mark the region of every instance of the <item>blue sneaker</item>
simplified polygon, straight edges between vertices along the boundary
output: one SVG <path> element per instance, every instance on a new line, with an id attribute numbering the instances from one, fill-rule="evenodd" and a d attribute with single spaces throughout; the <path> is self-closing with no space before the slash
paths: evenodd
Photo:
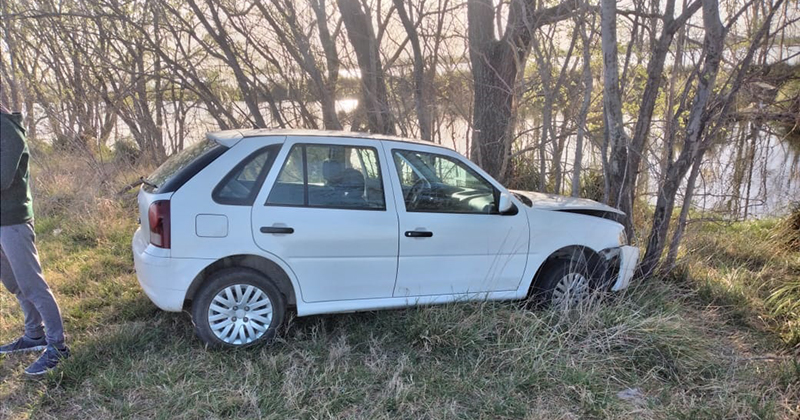
<path id="1" fill-rule="evenodd" d="M 43 337 L 36 339 L 31 339 L 24 335 L 13 342 L 0 346 L 0 355 L 22 352 L 31 352 L 44 350 L 47 346 L 46 339 Z"/>
<path id="2" fill-rule="evenodd" d="M 59 364 L 62 359 L 67 359 L 70 355 L 69 349 L 66 346 L 60 350 L 53 346 L 48 345 L 45 350 L 39 358 L 25 370 L 25 374 L 29 376 L 40 376 L 54 369 Z"/>

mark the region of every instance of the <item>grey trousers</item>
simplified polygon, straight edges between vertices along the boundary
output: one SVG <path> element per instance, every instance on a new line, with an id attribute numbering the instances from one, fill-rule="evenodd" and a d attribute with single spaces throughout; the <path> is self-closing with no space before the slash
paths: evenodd
<path id="1" fill-rule="evenodd" d="M 48 345 L 59 347 L 63 346 L 65 340 L 62 319 L 59 308 L 52 293 L 43 276 L 35 243 L 35 236 L 32 222 L 7 226 L 0 226 L 0 279 L 7 289 L 16 296 L 24 313 L 25 323 L 25 335 L 32 338 L 41 337 L 45 332 Z"/>

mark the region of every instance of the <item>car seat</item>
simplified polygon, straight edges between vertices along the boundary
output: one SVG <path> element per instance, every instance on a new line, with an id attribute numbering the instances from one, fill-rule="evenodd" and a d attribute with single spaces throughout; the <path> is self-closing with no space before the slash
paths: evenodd
<path id="1" fill-rule="evenodd" d="M 341 163 L 334 161 L 327 160 L 323 162 L 323 176 L 326 181 L 326 185 L 333 189 L 337 203 L 349 207 L 365 206 L 366 202 L 363 196 L 365 187 L 365 178 L 361 172 L 353 168 L 344 168 Z"/>

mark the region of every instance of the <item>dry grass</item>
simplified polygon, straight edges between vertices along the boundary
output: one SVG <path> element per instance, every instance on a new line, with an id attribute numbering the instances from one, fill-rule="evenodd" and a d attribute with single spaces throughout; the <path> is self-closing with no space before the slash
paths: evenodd
<path id="1" fill-rule="evenodd" d="M 739 325 L 775 333 L 781 337 L 787 347 L 792 348 L 795 355 L 800 355 L 800 249 L 795 248 L 793 235 L 798 234 L 791 222 L 799 216 L 795 214 L 786 220 L 760 220 L 727 225 L 705 225 L 688 237 L 685 245 L 684 277 L 690 278 L 703 301 L 713 306 L 724 308 L 730 320 Z"/>
<path id="2" fill-rule="evenodd" d="M 796 418 L 800 413 L 800 363 L 780 350 L 786 346 L 772 333 L 777 322 L 754 314 L 770 314 L 765 292 L 755 285 L 766 278 L 788 274 L 775 262 L 760 265 L 758 244 L 769 239 L 768 234 L 733 245 L 723 238 L 736 233 L 748 238 L 750 227 L 737 233 L 737 225 L 689 238 L 693 259 L 680 279 L 652 279 L 620 296 L 567 313 L 529 310 L 519 303 L 472 303 L 355 314 L 291 318 L 279 340 L 271 346 L 240 351 L 208 352 L 194 336 L 188 315 L 160 312 L 142 294 L 133 274 L 129 242 L 137 220 L 131 198 L 117 199 L 112 193 L 143 170 L 134 168 L 118 169 L 112 164 L 93 169 L 78 160 L 54 159 L 36 169 L 37 232 L 46 275 L 62 307 L 73 355 L 60 371 L 41 381 L 25 381 L 20 372 L 35 356 L 5 357 L 0 366 L 0 418 L 525 418 L 540 419 L 615 418 Z M 0 292 L 0 341 L 16 336 L 22 321 L 12 295 Z M 716 258 L 735 251 L 752 256 L 748 260 Z"/>

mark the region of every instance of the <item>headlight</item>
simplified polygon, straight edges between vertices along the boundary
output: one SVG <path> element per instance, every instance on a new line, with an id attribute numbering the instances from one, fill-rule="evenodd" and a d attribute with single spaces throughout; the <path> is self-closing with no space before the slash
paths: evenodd
<path id="1" fill-rule="evenodd" d="M 619 236 L 618 240 L 620 245 L 626 245 L 628 244 L 627 237 L 625 229 L 622 229 L 619 234 Z"/>

